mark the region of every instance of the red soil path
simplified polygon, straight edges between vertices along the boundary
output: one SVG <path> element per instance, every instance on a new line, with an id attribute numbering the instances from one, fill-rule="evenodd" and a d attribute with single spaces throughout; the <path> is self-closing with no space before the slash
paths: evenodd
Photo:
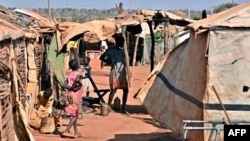
<path id="1" fill-rule="evenodd" d="M 180 137 L 169 130 L 165 128 L 160 125 L 148 114 L 146 110 L 138 99 L 133 98 L 134 94 L 140 89 L 143 83 L 147 78 L 149 74 L 150 70 L 150 65 L 142 65 L 140 66 L 135 66 L 133 76 L 133 81 L 130 83 L 132 84 L 129 90 L 129 96 L 127 104 L 128 106 L 128 112 L 132 113 L 129 115 L 125 115 L 118 112 L 111 111 L 108 116 L 101 116 L 99 112 L 84 113 L 83 118 L 78 120 L 78 129 L 82 136 L 74 139 L 69 139 L 61 138 L 60 135 L 52 134 L 41 134 L 36 130 L 32 130 L 32 132 L 36 141 L 66 141 L 70 140 L 75 141 L 181 141 Z M 92 69 L 92 77 L 96 84 L 99 89 L 105 89 L 109 88 L 108 82 L 108 78 L 110 67 L 106 66 L 102 69 Z M 63 126 L 59 127 L 59 131 L 63 131 L 66 127 L 68 123 L 68 119 L 63 119 Z M 122 90 L 118 90 L 115 96 L 117 96 L 122 100 Z M 97 97 L 96 93 L 91 92 L 90 96 Z M 103 97 L 106 102 L 108 98 L 108 94 Z M 73 127 L 72 130 L 73 133 Z"/>

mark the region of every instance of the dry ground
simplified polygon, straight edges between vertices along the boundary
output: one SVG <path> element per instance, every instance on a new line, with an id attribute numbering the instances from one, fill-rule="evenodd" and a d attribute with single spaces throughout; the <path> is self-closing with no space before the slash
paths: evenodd
<path id="1" fill-rule="evenodd" d="M 69 139 L 61 138 L 60 135 L 54 134 L 41 134 L 36 130 L 31 130 L 36 140 L 37 141 L 64 141 L 68 140 L 77 141 L 181 141 L 180 137 L 169 130 L 159 125 L 147 112 L 138 99 L 133 98 L 134 94 L 138 91 L 149 74 L 150 70 L 150 65 L 142 65 L 140 66 L 135 66 L 132 84 L 130 88 L 128 102 L 128 111 L 132 114 L 126 115 L 114 111 L 110 112 L 108 116 L 101 116 L 99 112 L 84 113 L 84 117 L 78 120 L 78 128 L 82 136 L 78 138 L 73 139 Z M 108 89 L 108 75 L 111 68 L 107 66 L 102 69 L 92 69 L 92 77 L 97 85 L 98 89 Z M 63 125 L 59 129 L 60 132 L 65 129 L 68 123 L 68 119 L 63 119 Z M 122 98 L 122 91 L 119 89 L 115 96 Z M 97 97 L 96 93 L 91 92 L 90 96 Z M 108 94 L 103 97 L 107 103 Z"/>

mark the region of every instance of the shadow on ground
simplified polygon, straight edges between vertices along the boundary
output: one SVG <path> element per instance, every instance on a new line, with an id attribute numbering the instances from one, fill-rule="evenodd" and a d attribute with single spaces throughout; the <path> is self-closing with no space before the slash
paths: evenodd
<path id="1" fill-rule="evenodd" d="M 127 105 L 127 109 L 129 113 L 134 114 L 148 114 L 147 110 L 146 109 L 143 105 Z"/>
<path id="2" fill-rule="evenodd" d="M 143 105 L 129 105 L 127 106 L 127 110 L 131 115 L 132 117 L 140 120 L 146 123 L 156 127 L 159 128 L 165 129 L 165 127 L 161 125 L 155 120 L 152 118 L 138 117 L 135 115 L 139 115 L 143 114 L 145 115 L 149 114 L 146 109 Z"/>
<path id="3" fill-rule="evenodd" d="M 172 133 L 152 133 L 144 134 L 146 133 L 140 134 L 116 134 L 114 139 L 110 139 L 106 141 L 143 141 L 141 140 L 146 141 L 182 141 L 182 138 L 174 133 L 170 132 Z"/>

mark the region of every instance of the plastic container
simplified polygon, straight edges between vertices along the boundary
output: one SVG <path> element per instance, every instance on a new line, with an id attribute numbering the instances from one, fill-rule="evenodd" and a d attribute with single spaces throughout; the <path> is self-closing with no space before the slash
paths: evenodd
<path id="1" fill-rule="evenodd" d="M 107 116 L 109 113 L 109 105 L 105 103 L 102 103 L 101 106 L 101 116 Z"/>
<path id="2" fill-rule="evenodd" d="M 41 119 L 40 133 L 48 134 L 49 133 L 53 133 L 56 129 L 55 121 L 54 117 L 45 117 Z"/>

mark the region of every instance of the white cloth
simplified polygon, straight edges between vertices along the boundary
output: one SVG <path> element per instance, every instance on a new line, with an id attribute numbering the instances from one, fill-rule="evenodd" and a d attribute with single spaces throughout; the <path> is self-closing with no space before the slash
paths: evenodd
<path id="1" fill-rule="evenodd" d="M 107 42 L 102 40 L 101 42 L 101 46 L 104 47 L 104 50 L 108 49 Z"/>
<path id="2" fill-rule="evenodd" d="M 92 91 L 94 89 L 93 86 L 88 78 L 84 79 L 82 81 L 82 86 L 86 93 L 87 92 Z"/>

